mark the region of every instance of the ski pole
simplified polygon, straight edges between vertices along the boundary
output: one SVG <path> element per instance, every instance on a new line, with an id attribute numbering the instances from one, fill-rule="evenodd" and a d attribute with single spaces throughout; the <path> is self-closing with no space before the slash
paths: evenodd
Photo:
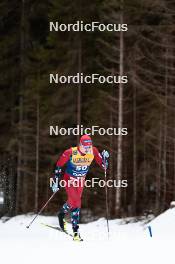
<path id="1" fill-rule="evenodd" d="M 54 192 L 48 200 L 40 210 L 29 224 L 29 225 L 25 227 L 28 228 L 29 228 L 35 220 L 41 213 L 43 211 L 50 201 L 58 191 L 59 189 L 55 192 Z"/>
<path id="2" fill-rule="evenodd" d="M 106 183 L 105 185 L 105 194 L 106 210 L 106 214 L 107 226 L 108 238 L 109 240 L 109 214 L 108 199 L 108 192 L 107 185 Z M 105 177 L 105 182 L 107 183 L 107 163 L 106 158 L 110 157 L 109 156 L 109 153 L 108 152 L 104 150 L 102 153 L 104 165 Z"/>
<path id="3" fill-rule="evenodd" d="M 109 240 L 109 214 L 108 199 L 108 191 L 106 183 L 105 186 L 105 193 L 106 207 L 106 214 L 107 226 L 108 238 Z M 107 182 L 107 174 L 106 161 L 104 156 L 104 163 L 105 177 L 105 182 Z"/>

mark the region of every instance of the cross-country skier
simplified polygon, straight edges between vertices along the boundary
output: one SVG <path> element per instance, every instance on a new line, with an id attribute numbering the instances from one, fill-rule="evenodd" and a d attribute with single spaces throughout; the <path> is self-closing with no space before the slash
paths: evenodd
<path id="1" fill-rule="evenodd" d="M 108 152 L 104 150 L 101 154 L 99 152 L 96 147 L 93 147 L 91 138 L 87 135 L 83 135 L 80 140 L 79 146 L 70 148 L 65 151 L 57 161 L 56 166 L 53 177 L 54 183 L 52 187 L 53 192 L 56 192 L 60 187 L 58 183 L 61 179 L 61 174 L 62 168 L 66 163 L 66 169 L 64 174 L 63 179 L 66 183 L 65 187 L 67 195 L 67 201 L 60 210 L 58 214 L 59 223 L 62 230 L 66 232 L 66 227 L 65 214 L 70 213 L 71 217 L 71 221 L 73 230 L 73 239 L 77 241 L 81 241 L 82 240 L 80 236 L 79 230 L 79 222 L 81 203 L 81 198 L 83 190 L 86 175 L 94 158 L 101 168 L 107 168 L 108 164 L 107 159 L 109 156 Z M 74 184 L 74 180 L 82 183 L 80 184 Z"/>

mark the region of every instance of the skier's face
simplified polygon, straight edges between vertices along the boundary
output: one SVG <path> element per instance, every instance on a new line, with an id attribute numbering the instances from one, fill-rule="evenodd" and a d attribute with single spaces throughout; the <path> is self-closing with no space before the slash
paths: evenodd
<path id="1" fill-rule="evenodd" d="M 90 153 L 91 153 L 91 149 L 93 147 L 91 145 L 89 146 L 85 146 L 81 144 L 80 145 L 80 151 L 85 154 Z"/>

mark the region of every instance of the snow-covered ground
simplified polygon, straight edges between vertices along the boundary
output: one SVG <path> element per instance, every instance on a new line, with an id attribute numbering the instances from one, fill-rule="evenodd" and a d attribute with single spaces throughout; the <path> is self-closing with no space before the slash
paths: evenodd
<path id="1" fill-rule="evenodd" d="M 56 263 L 60 264 L 65 263 L 110 263 L 108 262 L 123 264 L 161 263 L 174 264 L 175 262 L 174 246 L 175 240 L 175 209 L 169 209 L 158 217 L 146 225 L 143 221 L 125 224 L 121 219 L 109 220 L 110 230 L 110 236 L 108 240 L 106 224 L 106 220 L 102 219 L 88 224 L 80 224 L 81 236 L 85 239 L 81 243 L 72 241 L 72 238 L 58 231 L 45 227 L 40 223 L 46 223 L 52 225 L 58 225 L 57 217 L 39 216 L 29 230 L 25 226 L 33 219 L 33 215 L 22 215 L 14 217 L 4 223 L 0 220 L 0 263 L 5 264 L 17 264 Z M 151 226 L 153 235 L 151 238 L 148 230 L 147 225 Z M 68 227 L 71 232 L 70 223 Z"/>

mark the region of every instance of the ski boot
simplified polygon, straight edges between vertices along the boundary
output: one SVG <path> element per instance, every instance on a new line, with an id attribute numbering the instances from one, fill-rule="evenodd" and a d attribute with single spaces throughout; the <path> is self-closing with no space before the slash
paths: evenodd
<path id="1" fill-rule="evenodd" d="M 79 241 L 79 242 L 84 240 L 81 238 L 79 231 L 78 233 L 78 228 L 80 227 L 74 227 L 73 230 L 73 240 L 75 241 Z"/>
<path id="2" fill-rule="evenodd" d="M 77 242 L 83 241 L 83 240 L 78 232 L 75 232 L 73 236 L 73 240 L 75 241 L 79 241 Z"/>

